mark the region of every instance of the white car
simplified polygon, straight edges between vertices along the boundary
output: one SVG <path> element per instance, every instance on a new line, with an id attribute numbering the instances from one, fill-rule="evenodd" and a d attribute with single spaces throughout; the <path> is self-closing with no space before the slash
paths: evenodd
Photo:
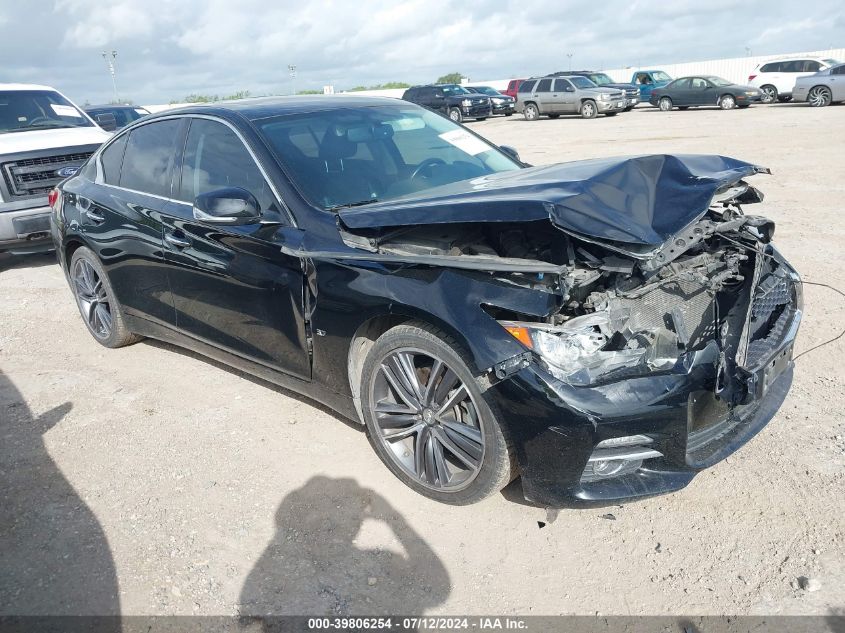
<path id="1" fill-rule="evenodd" d="M 748 78 L 748 84 L 761 90 L 761 103 L 785 102 L 790 100 L 796 79 L 814 74 L 841 62 L 834 59 L 809 56 L 799 56 L 768 61 L 757 65 Z"/>
<path id="2" fill-rule="evenodd" d="M 19 253 L 35 252 L 52 249 L 50 234 L 48 194 L 56 184 L 75 173 L 93 152 L 112 135 L 95 124 L 90 117 L 58 91 L 46 86 L 23 84 L 0 84 L 0 251 Z"/>

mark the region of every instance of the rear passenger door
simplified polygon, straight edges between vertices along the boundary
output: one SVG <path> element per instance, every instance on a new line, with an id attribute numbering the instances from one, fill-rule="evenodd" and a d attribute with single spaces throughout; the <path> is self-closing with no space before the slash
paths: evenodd
<path id="1" fill-rule="evenodd" d="M 541 113 L 546 114 L 553 112 L 554 105 L 552 95 L 552 78 L 545 78 L 539 80 L 534 90 L 533 98 L 539 107 Z"/>
<path id="2" fill-rule="evenodd" d="M 303 379 L 310 379 L 310 360 L 305 337 L 303 264 L 301 258 L 281 253 L 285 235 L 295 236 L 296 230 L 277 222 L 232 226 L 194 219 L 193 202 L 197 196 L 226 187 L 240 187 L 254 195 L 264 213 L 276 219 L 283 218 L 281 205 L 244 141 L 228 124 L 216 119 L 192 117 L 181 157 L 181 172 L 174 181 L 174 201 L 163 218 L 166 253 L 178 328 L 184 335 L 249 360 Z"/>
<path id="3" fill-rule="evenodd" d="M 170 198 L 174 152 L 182 131 L 182 119 L 175 118 L 155 121 L 135 128 L 117 137 L 101 153 L 96 188 L 77 194 L 75 203 L 80 210 L 80 225 L 88 243 L 97 253 L 106 270 L 113 289 L 128 319 L 141 319 L 171 328 L 175 326 L 175 318 L 164 261 L 161 215 Z M 132 326 L 136 331 L 145 332 L 144 327 Z"/>
<path id="4" fill-rule="evenodd" d="M 691 81 L 690 77 L 676 81 L 673 85 L 669 95 L 675 105 L 680 106 L 686 106 L 693 105 L 693 100 L 690 85 Z"/>

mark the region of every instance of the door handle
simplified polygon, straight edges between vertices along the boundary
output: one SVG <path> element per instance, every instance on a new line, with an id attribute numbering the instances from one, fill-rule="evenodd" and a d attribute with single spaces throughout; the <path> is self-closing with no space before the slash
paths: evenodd
<path id="1" fill-rule="evenodd" d="M 191 245 L 191 241 L 186 238 L 178 236 L 172 233 L 165 233 L 164 238 L 166 242 L 175 247 L 180 249 L 189 247 Z"/>
<path id="2" fill-rule="evenodd" d="M 94 223 L 99 224 L 105 222 L 105 216 L 101 212 L 94 208 L 90 208 L 85 211 L 86 217 Z"/>

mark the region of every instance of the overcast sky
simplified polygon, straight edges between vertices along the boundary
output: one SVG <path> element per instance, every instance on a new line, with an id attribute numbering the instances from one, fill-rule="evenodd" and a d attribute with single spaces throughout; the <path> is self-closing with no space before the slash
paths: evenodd
<path id="1" fill-rule="evenodd" d="M 426 82 L 456 70 L 475 80 L 509 78 L 566 69 L 571 52 L 573 68 L 611 68 L 743 56 L 748 46 L 757 55 L 845 47 L 845 4 L 840 0 L 707 0 L 571 2 L 567 0 L 351 0 L 347 1 L 215 0 L 0 0 L 0 81 L 43 83 L 57 87 L 79 103 L 109 102 L 113 87 L 101 51 L 117 49 L 117 80 L 120 97 L 142 104 L 166 103 L 192 93 L 225 95 L 248 89 L 253 95 L 290 93 L 292 87 L 287 65 L 297 65 L 296 90 L 332 85 L 340 89 L 389 81 Z"/>

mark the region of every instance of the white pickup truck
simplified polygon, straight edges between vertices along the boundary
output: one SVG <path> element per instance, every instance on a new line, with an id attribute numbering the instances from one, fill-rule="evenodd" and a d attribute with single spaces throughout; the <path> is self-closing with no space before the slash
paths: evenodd
<path id="1" fill-rule="evenodd" d="M 27 253 L 50 250 L 52 246 L 50 235 L 48 193 L 58 183 L 76 172 L 98 146 L 112 136 L 92 121 L 90 117 L 59 92 L 47 86 L 0 83 L 0 251 Z"/>

